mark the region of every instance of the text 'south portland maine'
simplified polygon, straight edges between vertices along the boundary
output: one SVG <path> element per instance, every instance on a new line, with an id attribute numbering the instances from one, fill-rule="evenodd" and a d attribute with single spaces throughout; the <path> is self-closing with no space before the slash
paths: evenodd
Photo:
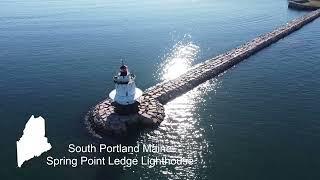
<path id="1" fill-rule="evenodd" d="M 157 154 L 164 152 L 170 153 L 174 153 L 176 151 L 163 145 L 153 144 L 147 144 L 131 146 L 121 145 L 122 144 L 115 145 L 111 145 L 101 144 L 95 145 L 91 144 L 87 145 L 81 145 L 69 144 L 68 149 L 69 154 L 80 154 L 80 156 L 74 158 L 62 157 L 58 157 L 48 156 L 46 164 L 49 166 L 55 167 L 60 166 L 69 166 L 73 167 L 82 166 L 116 166 L 131 167 L 137 165 L 143 165 L 147 166 L 152 167 L 159 165 L 192 165 L 193 161 L 192 157 L 177 157 L 173 158 L 165 156 L 157 157 Z M 148 156 L 141 156 L 140 158 L 124 156 L 114 157 L 116 156 L 107 153 L 125 153 L 123 154 L 132 153 L 139 153 L 137 152 L 148 153 Z M 92 155 L 87 155 L 92 153 Z"/>

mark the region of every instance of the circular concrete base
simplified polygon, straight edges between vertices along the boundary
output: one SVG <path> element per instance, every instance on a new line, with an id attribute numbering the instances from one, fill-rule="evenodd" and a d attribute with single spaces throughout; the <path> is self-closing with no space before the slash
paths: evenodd
<path id="1" fill-rule="evenodd" d="M 106 135 L 111 135 L 122 136 L 127 134 L 130 129 L 134 129 L 141 126 L 148 127 L 154 127 L 159 125 L 163 120 L 165 116 L 164 107 L 160 102 L 153 98 L 147 95 L 143 95 L 140 99 L 136 104 L 137 107 L 126 107 L 126 111 L 130 111 L 132 113 L 120 113 L 124 110 L 119 108 L 116 103 L 113 103 L 111 99 L 106 99 L 99 103 L 88 112 L 86 119 L 86 123 L 90 131 L 98 137 L 102 137 Z M 133 111 L 129 110 L 132 108 Z"/>

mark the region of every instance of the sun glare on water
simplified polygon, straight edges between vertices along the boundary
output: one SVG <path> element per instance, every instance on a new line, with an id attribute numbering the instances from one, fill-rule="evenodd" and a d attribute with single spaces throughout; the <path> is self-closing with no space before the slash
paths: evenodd
<path id="1" fill-rule="evenodd" d="M 174 79 L 178 77 L 184 73 L 190 68 L 191 68 L 193 62 L 196 58 L 200 50 L 199 46 L 195 45 L 193 42 L 183 43 L 182 44 L 181 42 L 176 44 L 170 54 L 167 55 L 162 65 L 161 66 L 162 70 L 161 75 L 161 80 L 170 80 Z"/>
<path id="2" fill-rule="evenodd" d="M 204 135 L 206 130 L 200 125 L 201 121 L 198 107 L 205 108 L 204 104 L 207 92 L 214 91 L 219 83 L 216 79 L 204 83 L 183 95 L 171 101 L 165 105 L 165 109 L 166 115 L 165 120 L 161 123 L 160 127 L 144 136 L 141 140 L 144 144 L 160 144 L 174 151 L 161 153 L 152 154 L 159 158 L 163 157 L 172 158 L 182 158 L 182 157 L 194 160 L 194 164 L 191 166 L 175 166 L 174 168 L 162 167 L 155 169 L 146 168 L 147 173 L 152 173 L 165 175 L 169 179 L 179 179 L 182 177 L 196 177 L 199 175 L 197 172 L 204 169 L 209 168 L 209 164 L 212 164 L 211 160 L 205 161 L 205 155 L 213 153 L 215 152 L 208 150 L 213 148 L 209 148 L 213 144 L 209 144 Z M 162 81 L 168 81 L 176 78 L 188 71 L 194 64 L 200 51 L 200 47 L 196 45 L 191 41 L 184 43 L 180 42 L 175 45 L 168 54 L 165 55 L 158 74 Z"/>

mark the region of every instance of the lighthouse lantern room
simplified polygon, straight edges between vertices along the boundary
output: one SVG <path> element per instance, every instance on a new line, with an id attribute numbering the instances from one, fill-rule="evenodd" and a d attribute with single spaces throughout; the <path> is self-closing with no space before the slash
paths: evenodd
<path id="1" fill-rule="evenodd" d="M 134 104 L 138 98 L 143 94 L 142 90 L 136 87 L 135 82 L 135 75 L 130 73 L 127 66 L 122 63 L 122 65 L 118 74 L 118 75 L 113 78 L 115 85 L 115 89 L 110 92 L 109 97 L 115 102 L 120 105 L 124 106 Z"/>

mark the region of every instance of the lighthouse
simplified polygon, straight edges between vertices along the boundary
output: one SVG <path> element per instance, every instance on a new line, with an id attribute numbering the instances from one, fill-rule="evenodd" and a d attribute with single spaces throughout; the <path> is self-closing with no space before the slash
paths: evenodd
<path id="1" fill-rule="evenodd" d="M 110 92 L 109 96 L 113 101 L 116 107 L 124 114 L 129 111 L 131 107 L 132 109 L 136 103 L 137 105 L 137 100 L 142 94 L 143 93 L 141 89 L 137 88 L 135 84 L 135 75 L 130 73 L 128 67 L 122 63 L 120 67 L 119 73 L 115 76 L 114 76 L 113 80 L 115 84 L 115 89 Z"/>

